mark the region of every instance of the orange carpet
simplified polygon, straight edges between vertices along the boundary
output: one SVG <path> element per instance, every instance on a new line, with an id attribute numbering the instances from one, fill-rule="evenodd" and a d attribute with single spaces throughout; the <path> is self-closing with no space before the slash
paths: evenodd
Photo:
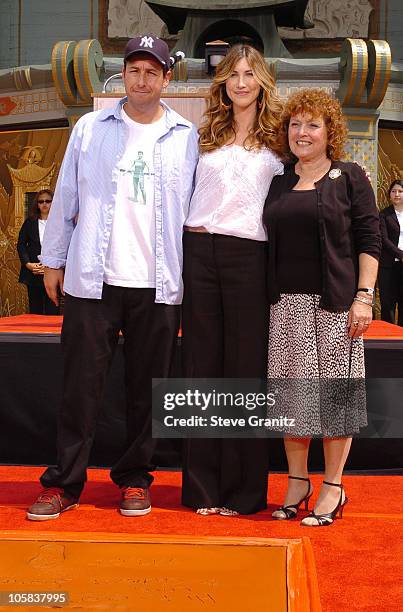
<path id="1" fill-rule="evenodd" d="M 19 315 L 17 316 L 0 318 L 0 333 L 18 333 L 41 334 L 60 334 L 63 318 L 62 316 L 29 315 Z"/>
<path id="2" fill-rule="evenodd" d="M 0 471 L 0 538 L 2 530 L 49 531 L 104 532 L 141 534 L 214 536 L 291 538 L 305 536 L 310 537 L 315 555 L 323 612 L 359 611 L 372 612 L 401 612 L 403 608 L 403 593 L 401 577 L 403 572 L 401 541 L 403 518 L 402 500 L 403 496 L 402 478 L 398 476 L 346 476 L 344 480 L 347 494 L 351 501 L 346 507 L 343 519 L 328 528 L 303 528 L 295 521 L 280 522 L 270 519 L 270 513 L 282 500 L 287 478 L 283 475 L 272 475 L 269 479 L 270 502 L 268 511 L 249 516 L 231 518 L 218 516 L 202 517 L 180 505 L 180 490 L 181 476 L 179 472 L 156 472 L 152 490 L 153 512 L 145 517 L 123 518 L 116 509 L 120 491 L 110 482 L 107 470 L 90 470 L 88 483 L 83 494 L 79 509 L 64 514 L 58 520 L 36 523 L 25 520 L 25 510 L 40 490 L 37 480 L 42 468 L 14 467 L 1 466 Z M 319 475 L 312 478 L 317 490 L 321 479 Z"/>
<path id="3" fill-rule="evenodd" d="M 0 333 L 20 333 L 56 335 L 60 334 L 63 318 L 62 316 L 28 315 L 20 315 L 12 317 L 4 317 L 0 318 Z M 371 324 L 367 331 L 364 335 L 364 339 L 403 340 L 403 327 L 384 322 L 379 320 L 374 320 Z"/>

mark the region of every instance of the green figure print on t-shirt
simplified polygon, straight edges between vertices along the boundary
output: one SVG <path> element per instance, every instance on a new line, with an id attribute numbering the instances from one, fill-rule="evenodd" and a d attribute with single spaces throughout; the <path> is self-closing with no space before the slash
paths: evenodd
<path id="1" fill-rule="evenodd" d="M 137 156 L 129 170 L 121 170 L 122 172 L 127 173 L 131 173 L 133 178 L 133 197 L 128 199 L 131 201 L 142 204 L 146 204 L 146 193 L 145 188 L 144 177 L 152 175 L 149 171 L 148 165 L 144 159 L 144 155 L 143 151 L 138 151 Z"/>

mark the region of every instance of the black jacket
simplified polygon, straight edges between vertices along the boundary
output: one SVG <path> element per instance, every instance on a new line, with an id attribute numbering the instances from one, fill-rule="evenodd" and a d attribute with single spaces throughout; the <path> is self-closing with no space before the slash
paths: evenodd
<path id="1" fill-rule="evenodd" d="M 43 286 L 43 275 L 35 275 L 26 268 L 25 264 L 29 262 L 36 263 L 39 261 L 38 256 L 41 252 L 41 247 L 39 235 L 38 219 L 27 218 L 22 225 L 20 231 L 17 244 L 17 249 L 21 264 L 21 268 L 19 278 L 19 282 L 29 285 L 36 286 Z"/>
<path id="2" fill-rule="evenodd" d="M 396 258 L 403 262 L 403 251 L 398 248 L 399 237 L 400 233 L 400 225 L 393 205 L 391 205 L 381 211 L 380 216 L 380 222 L 382 242 L 382 247 L 380 259 L 380 267 L 393 267 Z"/>
<path id="3" fill-rule="evenodd" d="M 379 260 L 381 243 L 378 212 L 373 191 L 369 182 L 363 171 L 357 164 L 348 162 L 332 162 L 331 169 L 337 177 L 331 179 L 328 173 L 315 184 L 317 195 L 318 217 L 318 226 L 321 254 L 322 282 L 322 292 L 320 306 L 328 311 L 344 311 L 349 310 L 358 287 L 358 254 L 367 253 Z M 281 297 L 276 276 L 276 207 L 286 206 L 288 194 L 298 182 L 299 178 L 295 172 L 295 164 L 290 164 L 285 167 L 284 175 L 274 177 L 266 201 L 262 220 L 267 227 L 269 244 L 268 285 L 269 300 L 271 304 L 278 302 Z M 339 177 L 336 168 L 340 171 Z"/>

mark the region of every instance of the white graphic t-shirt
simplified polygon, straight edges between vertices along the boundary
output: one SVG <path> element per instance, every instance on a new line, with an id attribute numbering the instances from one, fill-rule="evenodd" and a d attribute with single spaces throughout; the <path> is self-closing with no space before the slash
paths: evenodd
<path id="1" fill-rule="evenodd" d="M 42 246 L 45 229 L 47 220 L 45 219 L 38 219 L 38 226 L 40 242 L 41 246 Z"/>
<path id="2" fill-rule="evenodd" d="M 130 119 L 123 108 L 122 117 L 129 129 L 129 136 L 125 152 L 118 164 L 118 180 L 116 202 L 112 228 L 104 266 L 104 280 L 107 284 L 124 287 L 151 288 L 156 287 L 155 274 L 155 216 L 154 193 L 154 168 L 153 161 L 155 144 L 165 130 L 165 114 L 156 122 L 149 124 L 141 124 Z"/>

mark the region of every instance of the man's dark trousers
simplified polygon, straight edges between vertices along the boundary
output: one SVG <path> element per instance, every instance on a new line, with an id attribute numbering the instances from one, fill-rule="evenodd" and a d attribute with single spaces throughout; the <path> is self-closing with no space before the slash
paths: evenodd
<path id="1" fill-rule="evenodd" d="M 64 385 L 62 401 L 58 419 L 58 462 L 56 467 L 49 467 L 40 478 L 43 487 L 61 487 L 70 496 L 79 498 L 86 479 L 86 470 L 93 441 L 105 382 L 121 329 L 124 339 L 125 383 L 127 407 L 127 444 L 120 458 L 111 470 L 111 478 L 119 486 L 148 487 L 154 479 L 149 472 L 154 468 L 151 463 L 156 441 L 151 438 L 151 420 L 152 378 L 169 377 L 175 349 L 180 317 L 180 307 L 176 305 L 155 304 L 155 289 L 117 287 L 104 284 L 102 300 L 79 298 L 66 295 L 61 342 L 64 355 Z"/>

